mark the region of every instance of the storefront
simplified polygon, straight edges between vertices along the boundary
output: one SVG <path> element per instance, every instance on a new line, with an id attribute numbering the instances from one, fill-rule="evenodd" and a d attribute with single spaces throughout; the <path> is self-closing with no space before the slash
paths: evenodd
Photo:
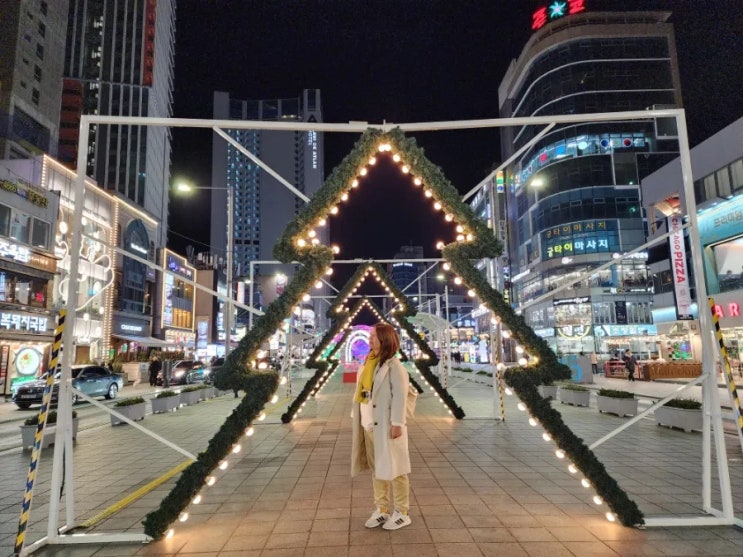
<path id="1" fill-rule="evenodd" d="M 0 388 L 3 396 L 9 396 L 17 385 L 22 382 L 36 379 L 38 375 L 47 370 L 54 336 L 55 320 L 51 315 L 47 314 L 3 310 L 0 314 Z"/>
<path id="2" fill-rule="evenodd" d="M 57 259 L 52 256 L 53 233 L 59 208 L 58 198 L 24 180 L 7 168 L 2 168 L 0 175 L 0 393 L 7 396 L 17 383 L 36 378 L 38 374 L 46 370 L 54 336 L 55 316 L 51 310 L 54 296 L 53 280 L 57 271 Z"/>
<path id="3" fill-rule="evenodd" d="M 165 341 L 170 345 L 189 354 L 193 354 L 196 347 L 196 334 L 194 330 L 195 320 L 194 311 L 195 307 L 193 282 L 196 275 L 196 269 L 188 263 L 186 259 L 166 249 L 162 249 L 163 265 L 167 271 L 163 275 L 161 295 L 161 329 L 164 333 Z"/>
<path id="4" fill-rule="evenodd" d="M 714 310 L 719 319 L 720 326 L 731 366 L 735 372 L 743 372 L 741 365 L 743 358 L 743 290 L 739 290 L 734 292 L 727 292 L 719 294 L 714 297 L 715 303 Z"/>

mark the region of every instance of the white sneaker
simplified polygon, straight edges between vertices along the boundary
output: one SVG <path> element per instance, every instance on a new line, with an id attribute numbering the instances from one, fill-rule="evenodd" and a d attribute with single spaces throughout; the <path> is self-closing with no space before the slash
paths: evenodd
<path id="1" fill-rule="evenodd" d="M 397 510 L 396 509 L 383 526 L 383 529 L 388 530 L 396 530 L 409 525 L 413 522 L 408 515 L 404 514 Z"/>
<path id="2" fill-rule="evenodd" d="M 365 526 L 368 528 L 374 528 L 379 526 L 385 524 L 390 517 L 389 513 L 383 513 L 377 508 L 371 515 L 369 519 L 366 521 Z"/>

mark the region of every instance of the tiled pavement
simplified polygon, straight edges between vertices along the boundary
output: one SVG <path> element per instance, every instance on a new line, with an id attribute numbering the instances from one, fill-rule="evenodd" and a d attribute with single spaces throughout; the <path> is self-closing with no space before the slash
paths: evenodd
<path id="1" fill-rule="evenodd" d="M 204 502 L 191 508 L 189 521 L 176 524 L 173 538 L 144 545 L 85 545 L 42 548 L 36 555 L 96 556 L 153 555 L 233 556 L 336 555 L 480 555 L 548 557 L 587 556 L 743 555 L 743 532 L 732 527 L 662 528 L 640 530 L 609 523 L 580 483 L 554 455 L 554 445 L 542 441 L 540 428 L 530 427 L 512 396 L 506 399 L 507 421 L 493 421 L 492 388 L 454 380 L 450 391 L 469 417 L 463 421 L 452 420 L 433 396 L 420 397 L 416 420 L 410 425 L 412 525 L 399 531 L 368 530 L 362 525 L 372 508 L 370 477 L 349 478 L 351 387 L 333 378 L 315 403 L 308 403 L 301 418 L 286 426 L 277 420 L 287 403 L 280 403 L 210 489 L 204 492 Z M 647 418 L 595 450 L 600 460 L 647 515 L 693 516 L 701 513 L 701 434 L 667 430 Z M 75 448 L 76 516 L 83 521 L 182 462 L 184 457 L 131 428 L 103 426 L 82 432 Z M 148 416 L 143 424 L 194 453 L 200 450 L 236 404 L 230 395 L 166 415 Z M 0 472 L 2 476 L 0 554 L 11 552 L 28 455 L 13 451 L 0 455 Z M 91 529 L 95 532 L 141 531 L 141 518 L 160 503 L 175 481 L 170 480 Z M 575 408 L 554 403 L 570 426 L 589 444 L 624 422 L 621 418 L 599 414 L 595 408 Z M 48 509 L 49 471 L 42 465 L 28 542 L 33 542 L 44 533 Z M 743 471 L 738 437 L 727 435 L 735 507 L 743 512 Z M 719 508 L 718 495 L 712 501 Z"/>

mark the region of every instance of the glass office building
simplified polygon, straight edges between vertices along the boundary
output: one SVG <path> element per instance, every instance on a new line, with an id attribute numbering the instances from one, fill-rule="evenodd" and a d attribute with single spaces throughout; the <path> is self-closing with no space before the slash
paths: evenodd
<path id="1" fill-rule="evenodd" d="M 647 225 L 640 199 L 640 179 L 678 155 L 676 132 L 663 121 L 651 118 L 632 121 L 557 125 L 506 168 L 503 193 L 495 193 L 497 217 L 507 227 L 508 249 L 509 294 L 515 307 L 521 307 L 525 320 L 561 355 L 595 351 L 605 355 L 628 347 L 644 356 L 654 348 L 636 339 L 654 335 L 651 309 L 653 285 L 646 269 L 646 253 L 623 259 L 619 256 L 645 243 Z M 611 112 L 682 106 L 673 30 L 668 12 L 584 12 L 548 23 L 533 34 L 518 59 L 513 61 L 499 88 L 500 117 L 516 117 Z M 544 126 L 523 126 L 502 129 L 502 156 L 505 161 L 537 135 Z M 579 282 L 578 275 L 615 258 L 616 264 Z M 552 296 L 548 293 L 565 285 L 569 285 Z"/>

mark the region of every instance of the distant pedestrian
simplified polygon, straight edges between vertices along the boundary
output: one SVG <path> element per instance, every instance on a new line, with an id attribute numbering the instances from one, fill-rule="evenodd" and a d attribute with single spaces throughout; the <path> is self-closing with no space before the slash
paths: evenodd
<path id="1" fill-rule="evenodd" d="M 594 350 L 590 356 L 590 360 L 592 368 L 592 372 L 593 374 L 597 374 L 599 373 L 598 368 L 598 358 L 597 354 Z"/>
<path id="2" fill-rule="evenodd" d="M 153 387 L 157 385 L 157 378 L 158 374 L 162 369 L 162 365 L 157 356 L 153 356 L 150 363 L 148 370 L 149 374 L 149 385 Z"/>
<path id="3" fill-rule="evenodd" d="M 628 372 L 628 379 L 631 383 L 635 381 L 634 374 L 636 369 L 637 363 L 636 359 L 630 350 L 627 350 L 625 353 L 624 360 L 625 366 Z"/>

